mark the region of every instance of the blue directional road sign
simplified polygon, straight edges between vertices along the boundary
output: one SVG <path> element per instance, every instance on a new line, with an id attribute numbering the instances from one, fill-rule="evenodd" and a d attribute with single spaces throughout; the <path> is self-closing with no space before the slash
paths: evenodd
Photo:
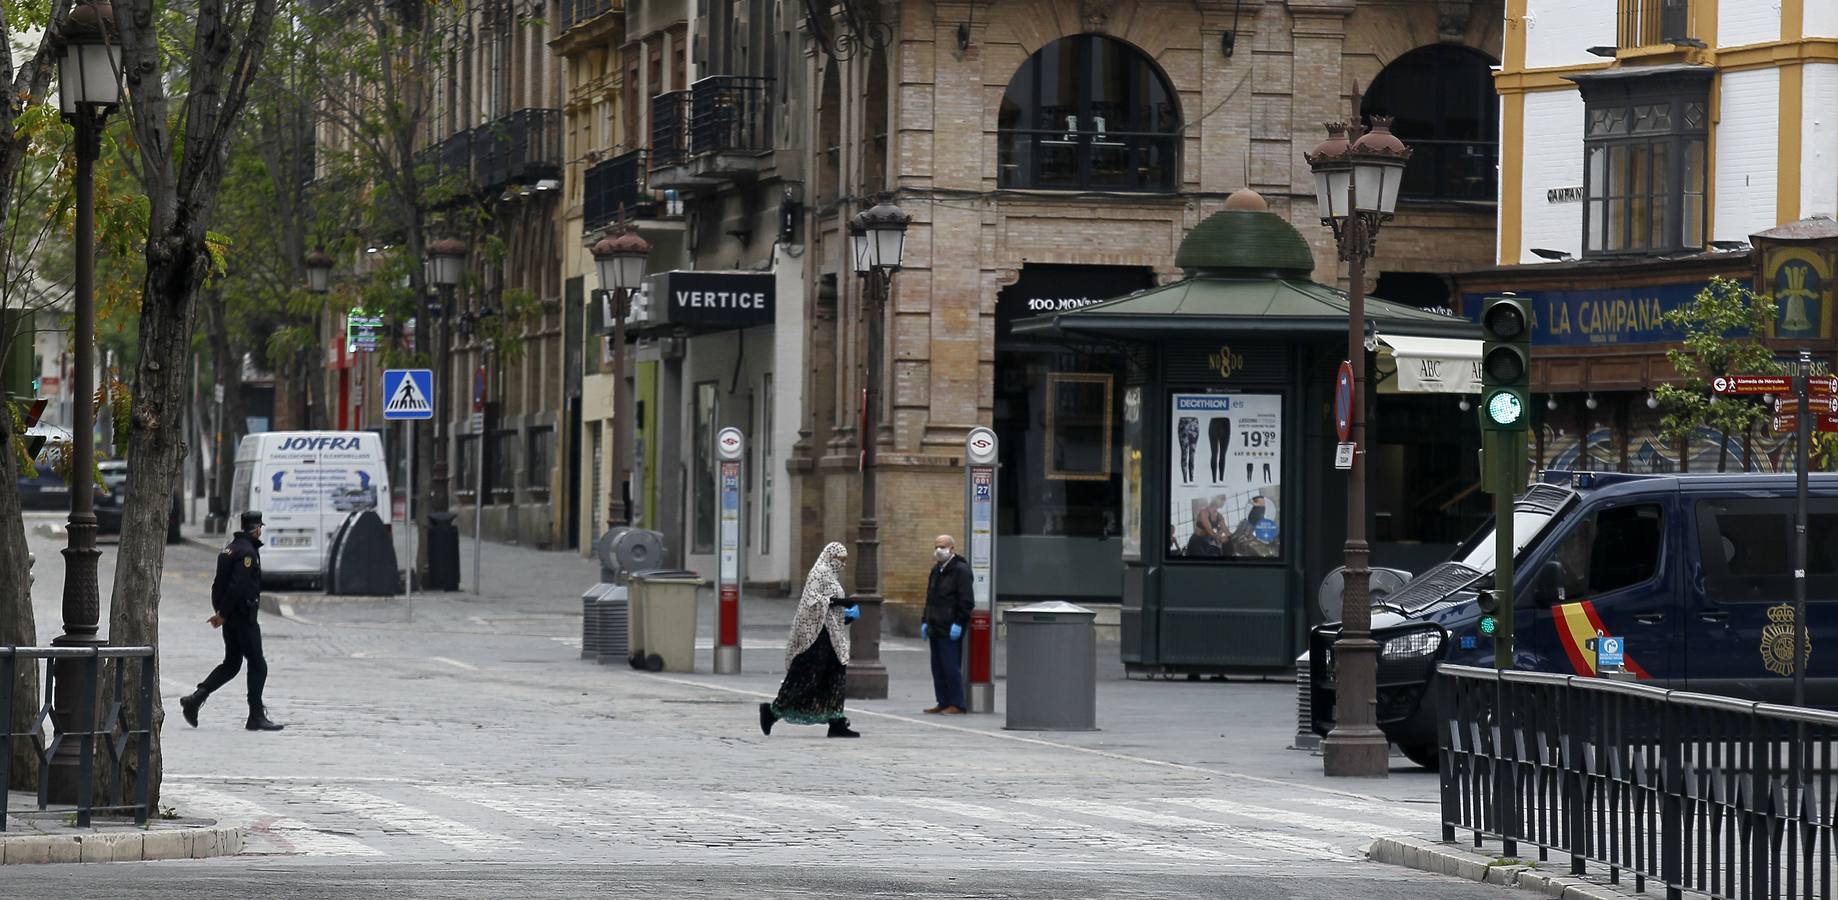
<path id="1" fill-rule="evenodd" d="M 1624 666 L 1624 658 L 1623 643 L 1621 638 L 1604 636 L 1597 639 L 1597 668 L 1614 667 L 1618 668 Z"/>
<path id="2" fill-rule="evenodd" d="M 389 370 L 384 371 L 382 396 L 384 400 L 383 415 L 384 420 L 424 420 L 433 418 L 433 390 L 431 370 L 425 369 Z"/>

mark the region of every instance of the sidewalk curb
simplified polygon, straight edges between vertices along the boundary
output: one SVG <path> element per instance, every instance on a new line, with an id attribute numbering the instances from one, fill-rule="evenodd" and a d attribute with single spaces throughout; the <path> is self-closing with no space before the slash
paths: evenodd
<path id="1" fill-rule="evenodd" d="M 0 837 L 0 865 L 202 859 L 241 854 L 245 834 L 241 828 L 213 827 L 68 835 L 21 835 Z"/>
<path id="2" fill-rule="evenodd" d="M 1464 846 L 1405 836 L 1377 838 L 1367 849 L 1367 857 L 1373 861 L 1485 883 L 1531 891 L 1556 900 L 1635 900 L 1643 896 L 1621 891 L 1611 886 L 1565 874 L 1533 864 L 1507 864 L 1495 857 L 1474 851 Z"/>

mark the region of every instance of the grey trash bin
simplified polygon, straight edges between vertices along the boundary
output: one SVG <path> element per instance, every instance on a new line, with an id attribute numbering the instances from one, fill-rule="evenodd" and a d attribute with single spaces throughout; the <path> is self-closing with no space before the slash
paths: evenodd
<path id="1" fill-rule="evenodd" d="M 1065 731 L 1096 731 L 1096 652 L 1093 611 L 1059 600 L 1012 608 L 1002 615 L 1007 631 L 1006 728 L 1012 730 Z"/>
<path id="2" fill-rule="evenodd" d="M 632 665 L 652 671 L 694 672 L 697 599 L 702 579 L 694 572 L 683 570 L 653 570 L 632 574 L 630 584 L 634 652 Z"/>
<path id="3" fill-rule="evenodd" d="M 630 656 L 630 624 L 628 588 L 622 585 L 612 586 L 595 603 L 598 630 L 595 657 L 600 664 L 628 661 Z"/>

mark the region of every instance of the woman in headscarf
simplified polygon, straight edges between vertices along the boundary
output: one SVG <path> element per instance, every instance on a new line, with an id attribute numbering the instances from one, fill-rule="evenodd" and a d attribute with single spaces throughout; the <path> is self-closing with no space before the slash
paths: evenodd
<path id="1" fill-rule="evenodd" d="M 849 603 L 839 581 L 849 553 L 841 543 L 827 543 L 807 575 L 786 648 L 787 671 L 776 699 L 759 707 L 761 731 L 769 735 L 774 724 L 782 719 L 797 724 L 829 724 L 828 737 L 860 737 L 843 715 L 846 669 L 850 654 L 850 635 L 846 625 L 859 617 L 859 606 Z"/>

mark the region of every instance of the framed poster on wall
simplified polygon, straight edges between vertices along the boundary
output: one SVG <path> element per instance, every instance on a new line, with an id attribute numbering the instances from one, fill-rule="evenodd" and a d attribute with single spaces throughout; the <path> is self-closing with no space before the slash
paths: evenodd
<path id="1" fill-rule="evenodd" d="M 1122 558 L 1129 560 L 1138 560 L 1142 557 L 1143 451 L 1143 431 L 1142 386 L 1126 387 L 1123 393 L 1123 409 Z"/>
<path id="2" fill-rule="evenodd" d="M 1171 397 L 1172 458 L 1169 465 L 1169 558 L 1267 560 L 1281 557 L 1282 395 L 1273 393 L 1175 393 Z"/>

